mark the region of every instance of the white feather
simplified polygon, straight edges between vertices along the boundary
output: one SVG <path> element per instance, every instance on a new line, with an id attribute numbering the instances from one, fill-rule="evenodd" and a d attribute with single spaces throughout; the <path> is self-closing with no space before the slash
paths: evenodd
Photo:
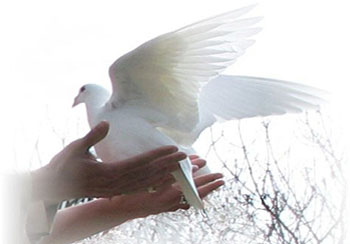
<path id="1" fill-rule="evenodd" d="M 131 100 L 139 99 L 158 110 L 169 118 L 167 126 L 181 131 L 188 132 L 194 129 L 199 120 L 198 99 L 201 83 L 205 83 L 218 75 L 238 58 L 249 45 L 249 37 L 257 33 L 261 28 L 251 28 L 262 18 L 242 19 L 237 19 L 251 10 L 253 6 L 244 8 L 227 13 L 199 22 L 160 36 L 144 44 L 117 60 L 110 68 L 110 75 L 113 87 L 113 95 L 110 103 L 117 104 L 127 103 Z M 186 117 L 186 123 L 179 122 Z M 191 89 L 189 93 L 187 89 Z"/>
<path id="2" fill-rule="evenodd" d="M 296 113 L 304 111 L 308 109 L 318 109 L 321 104 L 326 103 L 321 97 L 325 96 L 326 92 L 315 88 L 291 82 L 255 77 L 221 75 L 207 83 L 202 89 L 200 94 L 199 101 L 200 121 L 190 133 L 186 133 L 172 128 L 160 128 L 162 133 L 166 134 L 179 144 L 184 146 L 189 147 L 196 141 L 202 131 L 218 121 L 223 121 L 248 118 L 261 116 L 280 115 L 287 113 Z"/>

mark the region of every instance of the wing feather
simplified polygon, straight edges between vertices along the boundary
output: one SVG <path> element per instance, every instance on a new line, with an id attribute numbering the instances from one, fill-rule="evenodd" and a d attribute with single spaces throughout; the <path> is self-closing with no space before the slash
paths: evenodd
<path id="1" fill-rule="evenodd" d="M 202 131 L 217 121 L 224 121 L 236 119 L 241 119 L 262 116 L 279 115 L 287 113 L 299 113 L 308 109 L 317 109 L 326 102 L 323 98 L 328 96 L 326 92 L 315 88 L 291 82 L 256 77 L 220 75 L 205 85 L 202 89 L 199 100 L 200 114 L 200 121 L 191 133 L 182 132 L 173 128 L 160 128 L 161 132 L 169 136 L 179 144 L 190 147 L 196 140 Z"/>
<path id="2" fill-rule="evenodd" d="M 202 91 L 200 100 L 201 106 L 210 111 L 212 115 L 225 120 L 240 119 L 261 116 L 278 115 L 288 113 L 294 113 L 304 111 L 308 109 L 318 109 L 320 105 L 325 103 L 325 100 L 321 97 L 325 97 L 326 93 L 318 89 L 296 83 L 255 77 L 239 76 L 228 76 L 220 76 L 206 85 Z"/>
<path id="3" fill-rule="evenodd" d="M 120 58 L 111 66 L 109 71 L 112 82 L 113 92 L 110 102 L 116 105 L 137 101 L 150 106 L 163 114 L 168 118 L 166 126 L 181 131 L 191 131 L 199 121 L 199 113 L 198 102 L 200 90 L 203 85 L 217 76 L 236 60 L 253 42 L 249 38 L 261 29 L 252 27 L 259 22 L 262 18 L 239 18 L 254 9 L 254 5 L 243 8 L 219 15 L 215 17 L 200 21 L 177 30 L 160 36 L 147 42 Z"/>

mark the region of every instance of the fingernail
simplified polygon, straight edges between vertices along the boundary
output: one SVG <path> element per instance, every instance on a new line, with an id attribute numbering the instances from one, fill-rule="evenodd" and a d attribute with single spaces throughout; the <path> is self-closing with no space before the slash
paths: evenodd
<path id="1" fill-rule="evenodd" d="M 225 185 L 225 181 L 221 180 L 222 181 L 218 181 L 220 186 Z"/>
<path id="2" fill-rule="evenodd" d="M 105 130 L 106 126 L 109 126 L 108 122 L 104 121 L 102 121 L 98 123 L 92 130 L 96 132 L 100 132 L 104 130 Z"/>
<path id="3" fill-rule="evenodd" d="M 169 145 L 168 148 L 169 146 L 169 151 L 173 153 L 178 151 L 178 148 L 177 147 L 173 145 Z"/>
<path id="4" fill-rule="evenodd" d="M 100 129 L 106 126 L 109 126 L 109 123 L 108 122 L 103 120 L 104 121 L 102 121 L 95 127 L 98 129 Z"/>
<path id="5" fill-rule="evenodd" d="M 182 160 L 186 158 L 187 158 L 187 154 L 186 154 L 182 152 L 178 152 L 178 155 L 177 155 L 180 160 Z"/>

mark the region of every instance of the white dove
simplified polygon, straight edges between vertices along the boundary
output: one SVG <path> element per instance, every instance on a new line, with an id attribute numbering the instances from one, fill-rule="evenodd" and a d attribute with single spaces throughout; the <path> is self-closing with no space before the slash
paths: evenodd
<path id="1" fill-rule="evenodd" d="M 112 161 L 124 159 L 164 145 L 176 145 L 181 148 L 190 148 L 202 131 L 217 121 L 281 114 L 289 112 L 299 112 L 306 109 L 316 109 L 322 100 L 319 96 L 319 90 L 299 84 L 262 78 L 220 75 L 223 70 L 234 62 L 253 42 L 249 38 L 261 29 L 253 27 L 262 18 L 240 18 L 255 6 L 249 6 L 198 22 L 175 31 L 160 36 L 145 43 L 118 59 L 109 69 L 113 90 L 112 95 L 103 87 L 92 84 L 84 85 L 75 99 L 74 105 L 85 102 L 89 125 L 93 127 L 103 120 L 110 122 L 110 131 L 106 138 L 95 146 L 97 155 L 104 161 Z M 204 207 L 196 189 L 192 176 L 192 165 L 188 158 L 180 162 L 180 169 L 172 173 L 180 186 L 187 202 L 200 210 Z"/>

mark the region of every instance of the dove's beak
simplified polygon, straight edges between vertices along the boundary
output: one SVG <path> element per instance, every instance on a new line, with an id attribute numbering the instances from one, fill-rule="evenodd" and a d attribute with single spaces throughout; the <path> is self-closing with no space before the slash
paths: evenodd
<path id="1" fill-rule="evenodd" d="M 80 103 L 78 100 L 78 96 L 76 97 L 75 97 L 72 107 L 74 107 Z"/>

